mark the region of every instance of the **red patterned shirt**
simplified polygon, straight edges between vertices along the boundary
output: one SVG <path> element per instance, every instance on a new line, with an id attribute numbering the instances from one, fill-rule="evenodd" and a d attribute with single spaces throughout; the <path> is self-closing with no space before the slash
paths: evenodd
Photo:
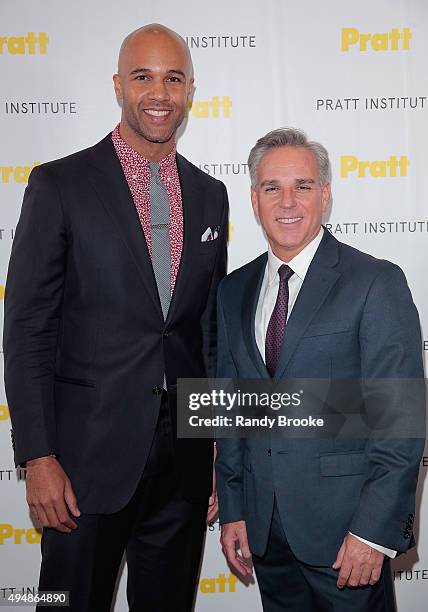
<path id="1" fill-rule="evenodd" d="M 149 161 L 129 146 L 121 137 L 118 125 L 112 133 L 112 140 L 131 192 L 147 243 L 150 257 L 152 253 L 150 197 L 150 184 L 151 176 L 149 168 Z M 160 162 L 159 175 L 167 190 L 170 210 L 170 221 L 169 230 L 171 253 L 171 293 L 174 288 L 180 263 L 183 245 L 183 221 L 182 198 L 176 159 L 176 149 L 175 144 L 173 150 L 164 158 Z"/>

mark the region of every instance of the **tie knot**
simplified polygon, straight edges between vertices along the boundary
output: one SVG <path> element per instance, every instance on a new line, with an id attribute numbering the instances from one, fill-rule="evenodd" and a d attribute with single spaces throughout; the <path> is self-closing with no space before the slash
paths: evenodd
<path id="1" fill-rule="evenodd" d="M 287 265 L 286 264 L 282 264 L 279 269 L 278 273 L 280 277 L 280 282 L 288 282 L 288 281 L 294 273 L 294 271 Z"/>
<path id="2" fill-rule="evenodd" d="M 149 168 L 152 176 L 157 176 L 160 168 L 160 163 L 158 162 L 149 162 Z"/>

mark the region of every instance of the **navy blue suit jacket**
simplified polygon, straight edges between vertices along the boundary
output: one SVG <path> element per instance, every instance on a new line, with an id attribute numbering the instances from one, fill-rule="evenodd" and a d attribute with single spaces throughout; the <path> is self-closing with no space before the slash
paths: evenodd
<path id="1" fill-rule="evenodd" d="M 286 535 L 293 551 L 300 560 L 315 565 L 332 565 L 344 537 L 348 531 L 388 548 L 400 551 L 406 550 L 412 541 L 412 529 L 419 464 L 424 447 L 422 431 L 419 439 L 334 438 L 302 439 L 279 438 L 218 439 L 217 443 L 218 455 L 216 463 L 221 524 L 245 519 L 251 551 L 261 556 L 266 548 L 275 495 Z M 423 379 L 419 317 L 403 273 L 399 267 L 387 261 L 376 259 L 338 241 L 325 231 L 288 321 L 276 375 L 280 378 L 363 379 Z M 255 340 L 255 314 L 267 259 L 266 253 L 228 276 L 220 284 L 218 298 L 218 377 L 265 378 L 269 376 Z"/>

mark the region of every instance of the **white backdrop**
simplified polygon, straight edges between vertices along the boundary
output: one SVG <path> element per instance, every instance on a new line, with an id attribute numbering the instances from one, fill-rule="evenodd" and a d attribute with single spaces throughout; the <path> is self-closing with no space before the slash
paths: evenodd
<path id="1" fill-rule="evenodd" d="M 428 349 L 428 299 L 425 288 L 428 226 L 426 156 L 428 97 L 428 9 L 425 0 L 362 0 L 358 2 L 303 0 L 248 0 L 244 4 L 221 0 L 212 3 L 134 0 L 123 0 L 119 3 L 102 0 L 16 0 L 0 4 L 0 145 L 0 295 L 2 299 L 13 233 L 17 221 L 28 172 L 33 166 L 94 144 L 115 126 L 121 114 L 113 93 L 111 75 L 115 72 L 118 48 L 125 34 L 146 23 L 160 22 L 178 31 L 187 39 L 193 55 L 196 77 L 194 102 L 179 140 L 179 150 L 198 166 L 227 183 L 231 205 L 230 271 L 265 251 L 265 241 L 251 213 L 246 158 L 256 139 L 271 129 L 286 125 L 304 128 L 310 137 L 324 143 L 331 155 L 334 175 L 332 212 L 326 222 L 336 237 L 376 256 L 392 260 L 403 267 L 421 316 L 425 353 Z M 0 391 L 0 593 L 32 589 L 38 584 L 39 538 L 25 505 L 25 473 L 15 474 L 10 443 L 10 422 L 3 387 Z M 247 587 L 232 578 L 218 547 L 218 523 L 209 529 L 196 606 L 197 612 L 224 610 L 261 611 L 256 585 Z M 394 563 L 397 600 L 401 611 L 426 612 L 428 569 L 428 502 L 419 495 L 417 518 L 418 550 L 401 557 Z M 127 609 L 124 593 L 125 568 L 114 611 L 121 612 Z M 421 465 L 421 481 L 425 479 L 426 466 Z"/>

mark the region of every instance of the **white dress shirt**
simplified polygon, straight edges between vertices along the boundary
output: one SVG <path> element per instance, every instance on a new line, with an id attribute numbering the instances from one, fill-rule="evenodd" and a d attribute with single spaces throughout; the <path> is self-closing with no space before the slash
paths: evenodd
<path id="1" fill-rule="evenodd" d="M 274 254 L 269 245 L 268 254 L 268 258 L 262 283 L 257 306 L 255 318 L 255 336 L 258 349 L 265 362 L 265 341 L 268 325 L 276 302 L 279 285 L 279 267 L 285 263 L 292 269 L 294 273 L 288 281 L 289 291 L 289 297 L 287 321 L 291 313 L 303 283 L 309 267 L 321 241 L 325 230 L 322 227 L 316 237 L 289 262 L 285 262 L 280 259 Z M 391 558 L 396 557 L 396 551 L 381 546 L 366 540 L 354 534 L 351 534 L 358 539 Z"/>

